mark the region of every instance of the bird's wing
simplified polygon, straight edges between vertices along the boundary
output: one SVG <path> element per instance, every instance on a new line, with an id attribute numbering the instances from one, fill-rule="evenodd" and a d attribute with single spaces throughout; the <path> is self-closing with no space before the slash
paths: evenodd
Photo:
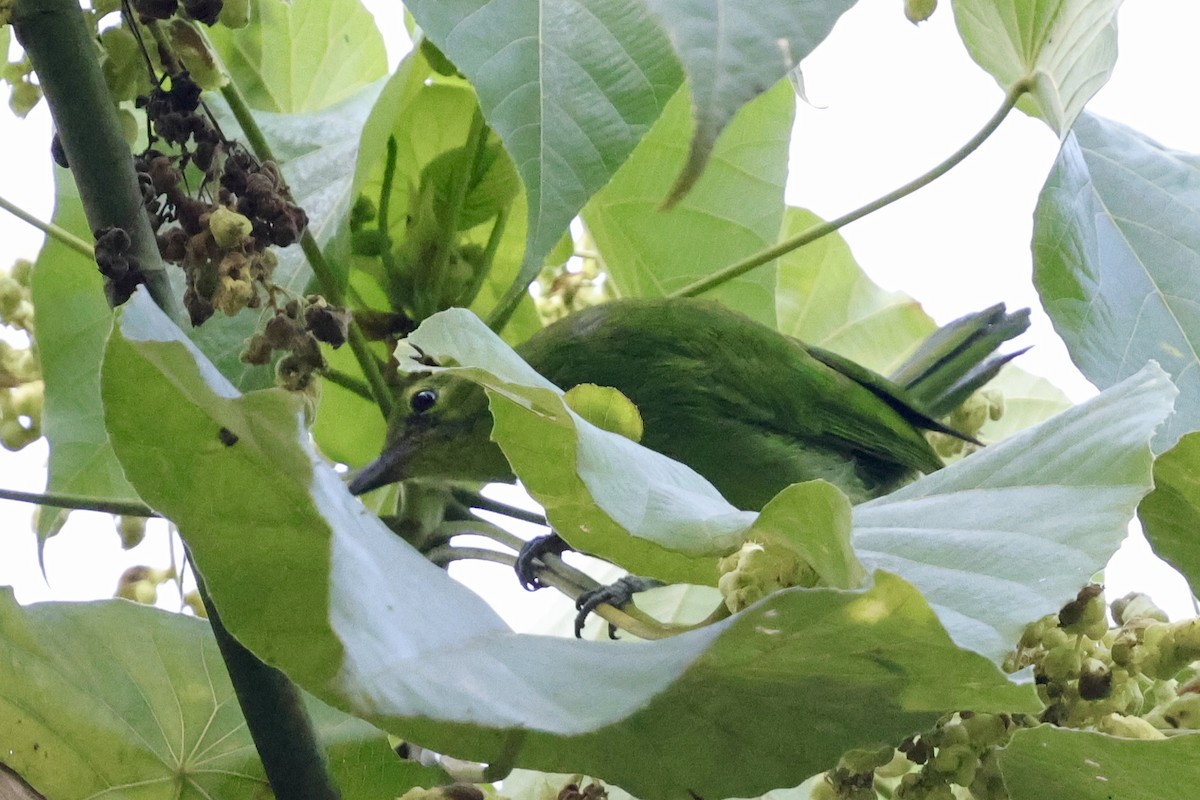
<path id="1" fill-rule="evenodd" d="M 795 347 L 783 354 L 777 351 L 771 355 L 786 358 L 775 368 L 788 371 L 787 391 L 780 391 L 781 382 L 733 381 L 719 383 L 718 390 L 727 387 L 738 392 L 738 397 L 727 398 L 725 405 L 743 415 L 760 427 L 793 439 L 800 448 L 808 441 L 832 449 L 844 449 L 848 456 L 864 456 L 924 472 L 938 470 L 943 464 L 919 429 L 927 426 L 935 430 L 944 427 L 886 392 L 886 380 L 857 365 L 844 370 L 837 365 L 853 363 L 837 358 L 832 365 L 816 357 L 802 344 L 794 340 Z"/>

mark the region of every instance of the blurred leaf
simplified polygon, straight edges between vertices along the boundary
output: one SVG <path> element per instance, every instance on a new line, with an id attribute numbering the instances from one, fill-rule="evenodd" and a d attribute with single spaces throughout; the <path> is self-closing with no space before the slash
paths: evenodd
<path id="1" fill-rule="evenodd" d="M 1085 112 L 1067 138 L 1043 189 L 1035 212 L 1033 244 L 1035 282 L 1045 308 L 1080 371 L 1099 388 L 1105 388 L 1140 370 L 1148 360 L 1158 361 L 1181 389 L 1176 411 L 1154 438 L 1155 452 L 1167 451 L 1185 432 L 1200 429 L 1200 314 L 1195 300 L 1200 284 L 1200 157 L 1170 150 L 1123 126 Z"/>
<path id="2" fill-rule="evenodd" d="M 1184 735 L 1153 741 L 1118 738 L 1095 732 L 1070 730 L 1044 725 L 1033 729 L 1016 731 L 1010 744 L 999 752 L 999 765 L 1011 800 L 1042 800 L 1048 796 L 1079 800 L 1190 800 L 1200 779 L 1200 736 Z"/>
<path id="3" fill-rule="evenodd" d="M 677 93 L 660 118 L 610 182 L 584 207 L 583 218 L 621 295 L 645 297 L 664 296 L 775 243 L 783 211 L 783 192 L 795 99 L 786 84 L 780 84 L 739 113 L 713 153 L 706 174 L 684 200 L 667 212 L 660 205 L 686 156 L 688 133 L 693 127 L 684 90 Z M 774 264 L 767 264 L 706 294 L 773 328 Z"/>
<path id="4" fill-rule="evenodd" d="M 1142 502 L 1138 510 L 1145 534 L 1156 554 L 1168 562 L 1183 574 L 1193 588 L 1200 587 L 1200 431 L 1184 434 L 1170 450 L 1158 456 L 1154 465 L 1154 489 Z"/>
<path id="5" fill-rule="evenodd" d="M 920 589 L 957 643 L 1001 662 L 1029 622 L 1060 608 L 1105 564 L 1123 540 L 1138 502 L 1151 489 L 1149 438 L 1169 412 L 1175 390 L 1162 370 L 1151 364 L 1129 379 L 1037 426 L 979 452 L 888 495 L 854 507 L 854 545 L 866 569 L 892 571 Z"/>
<path id="6" fill-rule="evenodd" d="M 857 0 L 828 0 L 818 3 L 796 3 L 789 0 L 764 0 L 746 5 L 688 0 L 646 0 L 646 4 L 666 31 L 683 66 L 691 93 L 695 126 L 687 158 L 669 195 L 672 202 L 684 197 L 703 172 L 721 132 L 742 106 L 778 83 L 826 38 L 841 15 Z"/>
<path id="7" fill-rule="evenodd" d="M 536 277 L 546 255 L 581 208 L 611 178 L 663 110 L 681 80 L 680 70 L 665 36 L 638 0 L 513 0 L 501 4 L 479 0 L 411 0 L 406 5 L 425 34 L 475 86 L 485 119 L 505 144 L 525 184 L 528 201 L 528 235 L 522 270 L 509 295 L 517 298 Z"/>
<path id="8" fill-rule="evenodd" d="M 1031 711 L 1039 707 L 1030 687 L 1012 686 L 993 664 L 954 645 L 919 594 L 904 582 L 882 573 L 861 593 L 829 589 L 784 591 L 718 625 L 634 648 L 511 633 L 477 596 L 418 555 L 346 494 L 337 475 L 311 451 L 301 431 L 299 403 L 275 389 L 241 396 L 195 353 L 140 292 L 120 315 L 120 332 L 110 339 L 104 373 L 105 406 L 119 456 L 144 496 L 179 525 L 232 634 L 314 693 L 412 741 L 455 756 L 545 770 L 576 771 L 580 766 L 641 796 L 661 796 L 687 788 L 702 796 L 751 796 L 776 786 L 793 785 L 830 764 L 848 747 L 897 738 L 929 725 L 945 707 Z M 726 759 L 731 738 L 742 746 L 736 770 Z M 239 436 L 231 447 L 221 443 L 221 426 Z M 287 575 L 263 593 L 260 578 Z M 159 421 L 152 430 L 142 423 L 147 414 Z"/>
<path id="9" fill-rule="evenodd" d="M 49 603 L 20 608 L 9 589 L 0 589 L 0 747 L 5 763 L 50 800 L 81 799 L 106 794 L 152 799 L 260 798 L 270 791 L 209 626 L 200 620 L 118 600 L 89 603 Z M 330 769 L 346 800 L 397 796 L 415 785 L 427 786 L 446 781 L 439 771 L 398 759 L 380 730 L 310 699 L 307 708 L 329 757 Z"/>
<path id="10" fill-rule="evenodd" d="M 359 288 L 367 278 L 380 286 L 393 308 L 420 319 L 450 303 L 446 297 L 435 296 L 427 265 L 436 257 L 434 247 L 455 234 L 459 245 L 477 247 L 481 253 L 502 211 L 514 229 L 521 228 L 522 208 L 513 207 L 521 186 L 510 158 L 490 132 L 475 164 L 476 151 L 470 140 L 477 105 L 474 91 L 464 80 L 436 75 L 427 62 L 422 49 L 409 54 L 382 91 L 364 127 L 353 182 L 353 195 L 375 204 L 378 215 L 388 215 L 362 224 L 362 230 L 377 230 L 382 223 L 390 251 L 383 259 L 379 254 L 357 255 L 349 245 L 351 234 L 347 218 L 336 235 L 337 253 L 363 275 L 354 282 Z M 518 253 L 505 246 L 486 281 L 504 278 L 504 289 L 508 289 L 523 254 L 523 240 Z M 445 230 L 450 199 L 461 178 L 479 168 L 479 179 L 466 187 L 461 213 L 455 231 Z M 388 141 L 396 146 L 388 197 L 381 197 L 388 166 Z M 384 263 L 391 263 L 402 280 L 390 277 Z M 452 293 L 452 286 L 443 286 L 443 291 Z"/>
<path id="11" fill-rule="evenodd" d="M 792 250 L 779 259 L 776 298 L 778 329 L 805 342 L 829 349 L 882 374 L 888 374 L 895 370 L 923 339 L 936 329 L 936 325 L 915 300 L 901 292 L 887 292 L 876 285 L 858 265 L 841 235 L 835 232 L 798 249 Z M 779 237 L 783 241 L 824 221 L 808 210 L 788 207 Z"/>
<path id="12" fill-rule="evenodd" d="M 1023 79 L 1032 80 L 1032 91 L 1023 96 L 1017 106 L 1025 112 L 1044 121 L 1061 137 L 1065 136 L 1088 101 L 1107 81 L 1117 57 L 1116 14 L 1122 0 L 954 0 L 953 7 L 960 34 L 972 58 L 991 74 L 1006 92 Z"/>
<path id="13" fill-rule="evenodd" d="M 205 30 L 248 104 L 256 110 L 284 113 L 314 112 L 347 99 L 388 73 L 384 42 L 372 16 L 358 0 L 252 0 L 250 24 L 237 30 L 219 24 Z"/>
<path id="14" fill-rule="evenodd" d="M 95 262 L 49 236 L 37 259 L 32 275 L 32 299 L 35 307 L 37 347 L 45 385 L 43 429 L 50 446 L 47 491 L 109 499 L 138 500 L 135 491 L 127 481 L 112 449 L 104 422 L 100 394 L 100 367 L 105 339 L 112 324 L 112 313 L 105 298 L 103 283 Z M 89 242 L 92 237 L 75 184 L 68 171 L 55 167 L 56 204 L 52 222 Z M 52 535 L 58 513 L 50 509 L 39 515 L 38 532 L 42 538 Z"/>

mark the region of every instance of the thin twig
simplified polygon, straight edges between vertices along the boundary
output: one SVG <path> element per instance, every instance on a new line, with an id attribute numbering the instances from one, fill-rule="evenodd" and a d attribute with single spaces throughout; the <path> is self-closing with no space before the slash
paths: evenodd
<path id="1" fill-rule="evenodd" d="M 90 244 L 69 231 L 51 222 L 44 221 L 30 214 L 0 196 L 0 208 L 8 212 L 37 229 L 42 231 L 49 237 L 69 247 L 90 260 L 94 260 L 94 249 Z"/>
<path id="2" fill-rule="evenodd" d="M 785 254 L 819 239 L 922 188 L 946 173 L 978 148 L 999 126 L 1016 105 L 1021 96 L 1031 89 L 1031 82 L 1023 80 L 1017 82 L 1007 93 L 1001 106 L 975 136 L 941 163 L 919 177 L 883 196 L 834 220 L 817 224 L 782 242 L 776 244 L 669 294 L 670 297 L 692 297 L 713 289 Z"/>
<path id="3" fill-rule="evenodd" d="M 50 507 L 92 511 L 121 515 L 144 517 L 159 517 L 151 508 L 140 502 L 119 500 L 58 493 L 34 493 L 0 488 L 0 500 L 6 500 L 36 504 Z"/>

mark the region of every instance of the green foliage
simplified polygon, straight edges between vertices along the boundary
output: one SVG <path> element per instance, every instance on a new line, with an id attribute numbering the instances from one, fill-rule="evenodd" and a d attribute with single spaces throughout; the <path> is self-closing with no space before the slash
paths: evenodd
<path id="1" fill-rule="evenodd" d="M 1043 120 L 1061 137 L 1065 137 L 1090 97 L 1106 82 L 1116 60 L 1116 13 L 1121 0 L 954 0 L 955 17 L 964 42 L 973 58 L 1007 90 L 1021 81 L 1028 81 L 1031 90 L 1017 105 L 1028 113 Z"/>
<path id="2" fill-rule="evenodd" d="M 1040 197 L 1035 216 L 1034 243 L 1035 279 L 1045 307 L 1081 371 L 1101 389 L 1123 379 L 1151 359 L 1160 363 L 1182 390 L 1176 413 L 1155 437 L 1156 452 L 1171 448 L 1183 433 L 1200 427 L 1200 373 L 1196 351 L 1200 325 L 1194 314 L 1194 286 L 1200 267 L 1196 246 L 1200 233 L 1200 196 L 1194 188 L 1200 157 L 1171 151 L 1122 125 L 1085 113 L 1065 142 Z"/>
<path id="3" fill-rule="evenodd" d="M 1057 794 L 1083 800 L 1108 800 L 1115 797 L 1124 800 L 1183 800 L 1192 796 L 1198 775 L 1196 757 L 1200 739 L 1194 736 L 1181 736 L 1165 741 L 1141 741 L 1095 733 L 1042 726 L 1031 730 L 1017 732 L 1009 746 L 1000 754 L 999 763 L 1011 800 L 1036 800 Z"/>
<path id="4" fill-rule="evenodd" d="M 102 279 L 88 259 L 56 239 L 48 239 L 33 269 L 32 295 L 37 321 L 37 340 L 45 385 L 45 434 L 50 443 L 47 491 L 126 500 L 138 499 L 136 493 L 126 480 L 109 441 L 100 400 L 100 366 L 104 342 L 112 323 L 112 313 L 103 297 Z M 60 227 L 82 237 L 91 236 L 76 189 L 64 170 L 56 170 L 56 207 L 53 220 Z M 54 534 L 59 513 L 48 509 L 38 517 L 39 537 L 44 538 Z"/>
<path id="5" fill-rule="evenodd" d="M 205 622 L 119 600 L 86 604 L 45 604 L 22 610 L 9 591 L 0 591 L 0 666 L 6 679 L 0 687 L 0 741 L 5 763 L 48 798 L 83 798 L 105 793 L 134 793 L 143 798 L 261 798 L 267 783 L 212 636 Z M 440 772 L 396 759 L 382 731 L 309 698 L 308 708 L 327 747 L 331 766 L 346 799 L 398 795 L 415 785 L 433 785 L 445 779 Z"/>
<path id="6" fill-rule="evenodd" d="M 647 5 L 666 31 L 687 78 L 692 101 L 695 130 L 691 140 L 686 161 L 665 201 L 670 206 L 687 194 L 707 167 L 719 135 L 743 105 L 781 81 L 829 34 L 838 18 L 855 3 L 851 0 L 841 0 L 800 6 L 781 0 L 756 3 L 754 13 L 730 15 L 717 4 L 703 5 L 681 0 L 648 0 Z"/>
<path id="7" fill-rule="evenodd" d="M 413 0 L 406 5 L 426 36 L 450 59 L 475 88 L 485 119 L 505 144 L 523 180 L 529 202 L 529 229 L 520 283 L 524 287 L 536 277 L 543 258 L 556 243 L 568 222 L 609 179 L 655 122 L 680 82 L 680 69 L 667 38 L 640 3 L 630 0 L 583 1 L 577 0 L 522 0 L 502 6 L 476 0 L 448 3 L 437 0 Z M 519 297 L 520 286 L 509 297 Z"/>
<path id="8" fill-rule="evenodd" d="M 684 89 L 680 90 L 616 175 L 584 208 L 582 216 L 599 250 L 604 253 L 608 273 L 620 292 L 637 297 L 665 296 L 727 264 L 754 253 L 775 242 L 780 220 L 794 97 L 788 86 L 782 83 L 754 102 L 732 123 L 709 158 L 704 177 L 668 213 L 659 210 L 685 158 L 683 147 L 694 125 L 689 118 Z M 769 266 L 720 287 L 712 296 L 766 325 L 774 325 L 771 301 L 774 273 Z"/>
<path id="9" fill-rule="evenodd" d="M 207 32 L 235 82 L 242 86 L 251 107 L 257 110 L 290 114 L 314 112 L 345 100 L 386 74 L 386 60 L 382 38 L 369 12 L 356 0 L 252 0 L 249 25 L 236 30 L 225 26 L 214 26 Z"/>
<path id="10" fill-rule="evenodd" d="M 324 272 L 295 247 L 278 252 L 278 304 L 319 292 L 347 305 L 364 340 L 321 353 L 330 368 L 317 397 L 274 389 L 272 368 L 241 363 L 242 345 L 272 311 L 264 307 L 182 333 L 140 292 L 113 317 L 91 262 L 52 238 L 33 273 L 37 341 L 45 376 L 51 489 L 109 499 L 141 499 L 176 524 L 231 634 L 314 696 L 309 706 L 344 797 L 389 797 L 448 776 L 395 759 L 379 729 L 456 757 L 553 773 L 586 772 L 643 798 L 751 796 L 811 779 L 796 796 L 876 797 L 858 778 L 895 767 L 892 748 L 935 742 L 922 767 L 891 775 L 896 797 L 946 796 L 924 776 L 934 772 L 993 797 L 1188 797 L 1196 737 L 1140 742 L 1129 720 L 1050 719 L 1091 728 L 1019 727 L 1001 750 L 993 722 L 1057 707 L 1028 671 L 1006 674 L 1027 625 L 1056 610 L 1105 566 L 1137 509 L 1152 542 L 1193 580 L 1200 574 L 1195 302 L 1196 160 L 1082 110 L 1115 63 L 1115 0 L 955 0 L 957 27 L 972 57 L 1025 109 L 1065 138 L 1036 210 L 1033 251 L 1039 296 L 1077 364 L 1104 392 L 1073 409 L 1052 385 L 1008 366 L 980 399 L 982 449 L 891 494 L 855 507 L 830 483 L 793 484 L 757 513 L 736 510 L 698 473 L 621 435 L 585 421 L 623 405 L 607 393 L 583 416 L 512 350 L 541 326 L 527 287 L 548 263 L 569 277 L 584 258 L 610 294 L 661 298 L 823 222 L 782 199 L 795 96 L 783 77 L 824 39 L 849 3 L 760 3 L 752 9 L 659 0 L 409 0 L 418 45 L 386 79 L 382 35 L 358 0 L 252 0 L 246 26 L 205 29 L 230 82 L 205 98 L 227 136 L 271 148 L 329 266 Z M 0 760 L 51 800 L 142 786 L 140 795 L 253 797 L 264 781 L 213 641 L 202 623 L 121 602 L 21 608 L 0 594 Z M 737 613 L 659 641 L 630 646 L 514 634 L 485 602 L 426 558 L 454 558 L 457 532 L 489 531 L 436 484 L 404 487 L 398 537 L 350 495 L 326 458 L 358 466 L 378 452 L 384 417 L 370 392 L 372 365 L 394 381 L 393 344 L 405 334 L 421 355 L 485 388 L 497 446 L 570 544 L 637 573 L 692 585 L 663 588 L 638 611 L 685 601 L 689 623 L 716 608 L 721 577 Z M 895 369 L 935 327 L 913 299 L 872 284 L 836 233 L 795 251 L 771 251 L 762 266 L 708 293 L 752 318 L 886 374 Z M 147 90 L 127 29 L 101 35 L 111 103 Z M 60 176 L 54 223 L 85 238 L 91 232 L 78 191 Z M 205 35 L 178 16 L 163 27 L 204 61 Z M 1190 680 L 1190 648 L 1163 655 L 1164 684 Z M 1050 669 L 1074 666 L 1080 640 L 1056 649 Z M 987 725 L 986 747 L 954 738 Z M 33 88 L 19 63 L 5 77 Z M 1095 600 L 1088 635 L 1104 624 Z M 1166 704 L 1180 721 L 1195 710 Z"/>
<path id="11" fill-rule="evenodd" d="M 1193 584 L 1200 581 L 1200 517 L 1200 434 L 1191 432 L 1186 434 L 1168 451 L 1157 458 L 1154 465 L 1154 490 L 1139 504 L 1138 515 L 1156 552 L 1177 569 Z"/>

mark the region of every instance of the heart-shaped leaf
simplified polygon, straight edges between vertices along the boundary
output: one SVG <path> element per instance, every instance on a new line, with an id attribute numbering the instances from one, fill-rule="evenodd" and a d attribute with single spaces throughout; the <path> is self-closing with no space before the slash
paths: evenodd
<path id="1" fill-rule="evenodd" d="M 1028 113 L 1045 121 L 1060 137 L 1065 136 L 1088 101 L 1107 81 L 1116 59 L 1116 13 L 1123 0 L 954 0 L 955 17 L 960 33 L 973 59 L 991 74 L 1005 90 L 1010 90 L 1020 81 L 1029 82 L 1029 90 L 1017 105 Z"/>

